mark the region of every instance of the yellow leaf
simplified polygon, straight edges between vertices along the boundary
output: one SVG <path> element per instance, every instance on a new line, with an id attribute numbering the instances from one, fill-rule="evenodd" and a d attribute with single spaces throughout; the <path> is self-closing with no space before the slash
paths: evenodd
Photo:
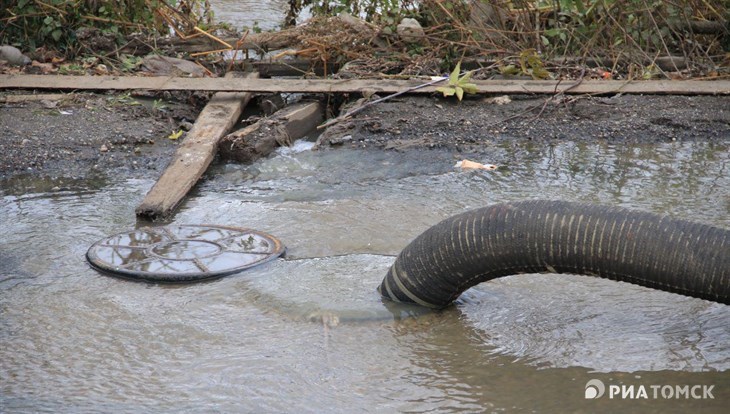
<path id="1" fill-rule="evenodd" d="M 464 91 L 461 87 L 457 86 L 455 88 L 455 92 L 458 99 L 461 101 L 463 97 Z"/>
<path id="2" fill-rule="evenodd" d="M 182 136 L 183 132 L 183 130 L 181 129 L 177 131 L 172 133 L 168 136 L 168 139 L 172 140 L 176 140 L 180 138 Z"/>

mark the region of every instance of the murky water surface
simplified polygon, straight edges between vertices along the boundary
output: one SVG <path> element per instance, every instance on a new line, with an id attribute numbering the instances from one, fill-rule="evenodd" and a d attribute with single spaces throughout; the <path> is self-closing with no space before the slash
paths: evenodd
<path id="1" fill-rule="evenodd" d="M 455 154 L 436 151 L 387 152 L 351 150 L 285 151 L 249 166 L 219 165 L 212 170 L 174 217 L 175 224 L 213 224 L 255 228 L 278 236 L 288 247 L 287 257 L 216 281 L 180 286 L 163 286 L 137 283 L 101 275 L 88 267 L 83 256 L 90 245 L 109 235 L 135 228 L 134 208 L 154 182 L 111 177 L 87 182 L 18 180 L 2 183 L 0 258 L 0 411 L 93 412 L 370 412 L 425 411 L 464 412 L 530 410 L 545 412 L 684 412 L 697 409 L 722 412 L 730 398 L 730 307 L 617 282 L 570 275 L 521 275 L 485 283 L 467 292 L 456 306 L 437 313 L 383 302 L 375 290 L 395 256 L 412 238 L 445 217 L 494 202 L 546 198 L 604 203 L 668 214 L 730 228 L 730 144 L 682 143 L 634 146 L 566 142 L 555 144 L 494 144 L 475 160 L 501 165 L 497 171 L 465 172 L 454 170 Z M 648 400 L 584 399 L 586 381 L 596 378 L 608 385 L 643 385 L 650 393 Z M 650 385 L 714 385 L 712 400 L 653 399 Z"/>
<path id="2" fill-rule="evenodd" d="M 285 0 L 211 0 L 210 2 L 216 21 L 229 23 L 235 29 L 241 31 L 244 27 L 249 28 L 253 28 L 255 24 L 263 30 L 272 30 L 279 29 L 283 22 L 289 7 L 289 1 Z"/>

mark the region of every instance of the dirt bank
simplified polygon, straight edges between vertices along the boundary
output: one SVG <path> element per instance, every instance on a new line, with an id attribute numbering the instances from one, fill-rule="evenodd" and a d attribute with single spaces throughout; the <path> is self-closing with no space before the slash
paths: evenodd
<path id="1" fill-rule="evenodd" d="M 195 119 L 198 111 L 196 106 L 163 99 L 136 99 L 124 94 L 72 94 L 59 99 L 23 102 L 11 102 L 0 105 L 0 141 L 3 149 L 0 153 L 0 179 L 23 175 L 42 175 L 52 177 L 81 178 L 98 172 L 115 171 L 131 176 L 146 176 L 162 170 L 178 142 L 167 137 Z"/>
<path id="2" fill-rule="evenodd" d="M 569 98 L 559 100 L 546 97 L 472 98 L 461 102 L 433 97 L 408 97 L 378 104 L 368 108 L 351 121 L 341 123 L 324 137 L 323 146 L 370 147 L 400 150 L 411 148 L 446 148 L 462 153 L 478 152 L 490 143 L 502 140 L 606 140 L 614 142 L 659 142 L 673 140 L 730 141 L 730 97 L 718 96 L 625 96 Z M 0 179 L 22 176 L 75 177 L 81 178 L 96 174 L 123 174 L 129 177 L 158 178 L 179 142 L 167 137 L 195 118 L 200 107 L 179 101 L 148 101 L 143 105 L 132 103 L 128 95 L 77 94 L 74 98 L 55 102 L 8 103 L 0 105 Z"/>
<path id="3" fill-rule="evenodd" d="M 412 147 L 447 148 L 462 152 L 478 152 L 485 144 L 502 140 L 532 140 L 539 141 L 562 140 L 606 140 L 611 142 L 646 143 L 679 140 L 730 140 L 730 96 L 648 96 L 624 95 L 610 97 L 565 97 L 558 99 L 544 96 L 532 97 L 494 97 L 466 99 L 462 102 L 452 99 L 409 97 L 374 105 L 360 113 L 351 121 L 344 122 L 322 138 L 323 144 L 380 147 L 390 149 L 403 149 Z"/>

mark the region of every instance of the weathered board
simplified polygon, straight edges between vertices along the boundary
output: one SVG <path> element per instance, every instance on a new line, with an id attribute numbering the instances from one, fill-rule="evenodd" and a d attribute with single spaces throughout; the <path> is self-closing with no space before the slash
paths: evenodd
<path id="1" fill-rule="evenodd" d="M 231 133 L 222 138 L 219 147 L 219 152 L 222 158 L 243 162 L 251 162 L 257 159 L 268 155 L 275 150 L 277 146 L 290 146 L 294 140 L 302 137 L 315 130 L 317 126 L 324 120 L 325 110 L 323 103 L 316 102 L 301 102 L 280 110 L 270 116 L 240 130 Z"/>
<path id="2" fill-rule="evenodd" d="M 56 101 L 73 98 L 74 95 L 72 93 L 68 94 L 44 94 L 22 95 L 10 95 L 0 96 L 0 103 L 7 103 L 5 104 L 18 103 L 32 102 L 43 101 Z"/>
<path id="3" fill-rule="evenodd" d="M 295 79 L 215 78 L 151 77 L 36 75 L 12 75 L 2 74 L 0 78 L 0 89 L 17 88 L 29 89 L 120 90 L 141 89 L 164 90 L 193 90 L 264 93 L 342 93 L 368 91 L 379 93 L 397 93 L 424 84 L 425 80 L 319 79 Z M 551 94 L 565 90 L 570 94 L 681 94 L 726 95 L 730 94 L 730 80 L 701 81 L 687 80 L 683 81 L 667 80 L 635 81 L 622 81 L 584 80 L 574 87 L 575 81 L 533 80 L 481 80 L 473 82 L 477 85 L 479 93 L 500 94 Z M 433 93 L 438 84 L 414 90 L 413 93 Z"/>
<path id="4" fill-rule="evenodd" d="M 193 127 L 188 133 L 161 176 L 145 197 L 136 210 L 137 215 L 145 218 L 156 219 L 170 215 L 207 169 L 217 152 L 219 140 L 225 135 L 238 120 L 244 108 L 253 95 L 248 92 L 237 93 L 225 92 L 220 92 L 214 95 L 199 115 Z M 250 80 L 258 75 L 250 74 L 245 78 Z M 235 80 L 231 75 L 221 80 Z"/>

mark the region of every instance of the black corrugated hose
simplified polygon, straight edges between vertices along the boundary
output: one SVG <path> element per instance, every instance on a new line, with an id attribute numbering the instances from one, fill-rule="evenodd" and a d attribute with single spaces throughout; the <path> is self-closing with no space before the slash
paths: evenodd
<path id="1" fill-rule="evenodd" d="M 467 289 L 479 283 L 503 276 L 525 273 L 569 273 L 597 276 L 723 303 L 730 304 L 730 230 L 661 215 L 615 207 L 558 201 L 535 200 L 500 204 L 470 211 L 446 219 L 427 230 L 411 242 L 399 255 L 378 289 L 383 296 L 392 300 L 437 308 L 445 307 Z"/>

